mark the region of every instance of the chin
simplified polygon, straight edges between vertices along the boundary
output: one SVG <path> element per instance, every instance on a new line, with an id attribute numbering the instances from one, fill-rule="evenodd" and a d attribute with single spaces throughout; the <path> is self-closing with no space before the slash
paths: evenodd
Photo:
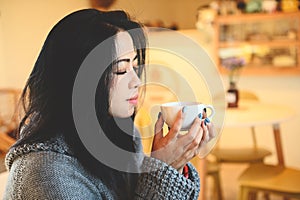
<path id="1" fill-rule="evenodd" d="M 117 107 L 113 109 L 110 107 L 109 111 L 112 116 L 115 117 L 122 118 L 126 118 L 130 117 L 134 114 L 135 110 L 135 106 L 127 105 L 127 109 L 126 110 L 120 107 L 117 108 Z"/>
<path id="2" fill-rule="evenodd" d="M 131 117 L 134 113 L 135 110 L 134 107 L 131 109 L 130 109 L 128 114 L 130 115 L 127 117 Z"/>
<path id="3" fill-rule="evenodd" d="M 112 116 L 120 118 L 126 118 L 131 117 L 134 113 L 135 109 L 134 111 L 134 107 L 133 109 L 130 109 L 126 112 L 127 111 L 123 112 L 118 112 L 112 113 Z"/>

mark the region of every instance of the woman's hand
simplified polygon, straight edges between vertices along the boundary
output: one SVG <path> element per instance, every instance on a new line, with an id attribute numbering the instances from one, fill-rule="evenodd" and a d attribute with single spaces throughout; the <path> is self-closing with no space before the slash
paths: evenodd
<path id="1" fill-rule="evenodd" d="M 184 165 L 188 162 L 199 153 L 200 149 L 210 140 L 215 136 L 212 123 L 208 123 L 208 127 L 206 121 L 199 118 L 195 119 L 191 127 L 188 132 L 184 135 L 180 134 L 180 130 L 185 116 L 184 112 L 180 111 L 178 114 L 174 124 L 170 129 L 166 136 L 163 136 L 163 128 L 164 122 L 162 117 L 160 114 L 155 126 L 155 134 L 152 146 L 152 151 L 151 156 L 160 160 L 170 165 L 179 171 L 181 171 Z"/>

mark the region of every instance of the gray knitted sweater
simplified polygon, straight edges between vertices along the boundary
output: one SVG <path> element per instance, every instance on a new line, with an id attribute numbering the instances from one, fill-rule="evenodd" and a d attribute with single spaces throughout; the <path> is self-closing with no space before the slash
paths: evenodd
<path id="1" fill-rule="evenodd" d="M 6 165 L 9 170 L 9 175 L 4 196 L 4 200 L 19 200 L 44 199 L 53 200 L 88 200 L 93 199 L 106 200 L 113 199 L 113 193 L 100 179 L 93 176 L 81 165 L 77 159 L 69 154 L 67 145 L 62 140 L 57 140 L 49 142 L 32 144 L 17 147 L 10 150 L 6 157 Z M 135 199 L 153 199 L 158 200 L 165 199 L 184 200 L 191 199 L 195 200 L 198 198 L 200 185 L 198 173 L 192 165 L 188 163 L 189 169 L 189 178 L 187 179 L 175 169 L 156 159 L 145 156 L 141 167 L 152 172 L 140 174 L 135 194 Z"/>

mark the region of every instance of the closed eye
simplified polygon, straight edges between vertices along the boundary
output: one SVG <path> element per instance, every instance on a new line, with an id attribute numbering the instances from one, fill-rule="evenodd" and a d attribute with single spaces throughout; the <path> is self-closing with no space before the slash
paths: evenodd
<path id="1" fill-rule="evenodd" d="M 121 59 L 114 62 L 114 66 L 116 66 L 117 70 L 118 71 L 112 72 L 117 75 L 122 75 L 126 74 L 129 69 L 130 71 L 131 66 L 130 65 L 130 59 L 126 58 L 127 59 Z M 138 74 L 139 71 L 139 67 L 137 63 L 137 54 L 132 61 L 132 63 L 133 67 L 132 65 L 134 71 Z"/>
<path id="2" fill-rule="evenodd" d="M 117 75 L 122 75 L 126 73 L 127 73 L 126 69 L 125 71 L 119 71 L 113 73 Z"/>

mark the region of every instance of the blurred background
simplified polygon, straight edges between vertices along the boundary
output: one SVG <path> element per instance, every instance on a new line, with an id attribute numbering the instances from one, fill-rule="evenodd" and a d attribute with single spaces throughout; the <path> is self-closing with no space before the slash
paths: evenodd
<path id="1" fill-rule="evenodd" d="M 179 0 L 119 0 L 102 2 L 91 0 L 29 0 L 25 1 L 13 0 L 0 0 L 0 89 L 12 89 L 9 93 L 17 94 L 23 87 L 47 35 L 50 30 L 57 21 L 69 13 L 75 10 L 92 7 L 104 10 L 122 9 L 127 11 L 131 16 L 148 26 L 169 28 L 175 30 L 198 43 L 207 53 L 220 71 L 220 76 L 224 84 L 224 93 L 229 87 L 229 79 L 228 72 L 221 66 L 223 59 L 234 56 L 242 56 L 235 53 L 242 51 L 246 62 L 239 75 L 237 86 L 239 90 L 249 90 L 255 93 L 261 101 L 266 103 L 286 105 L 294 111 L 292 117 L 280 124 L 282 145 L 285 161 L 285 165 L 300 169 L 300 123 L 300 75 L 299 52 L 300 48 L 299 11 L 292 8 L 281 8 L 280 12 L 290 13 L 287 24 L 282 21 L 279 23 L 267 21 L 266 25 L 260 24 L 259 12 L 268 13 L 278 12 L 277 8 L 262 7 L 262 0 L 259 8 L 256 8 L 254 2 L 247 7 L 246 3 L 255 1 L 239 1 Z M 238 194 L 235 180 L 247 165 L 228 164 L 223 166 L 221 172 L 223 192 L 224 199 L 236 199 Z M 258 145 L 270 150 L 273 154 L 263 159 L 266 164 L 276 164 L 277 160 L 273 134 L 271 126 L 260 126 L 256 128 L 257 136 Z M 243 147 L 249 144 L 251 139 L 250 134 L 239 134 L 241 130 L 236 128 L 224 128 L 222 134 L 219 145 L 223 147 Z M 245 21 L 255 23 L 247 26 L 235 25 L 231 26 L 231 22 L 237 20 L 241 14 L 245 14 L 245 12 L 259 14 L 253 18 L 239 18 Z M 9 136 L 0 140 L 3 145 L 2 154 L 2 159 L 9 146 L 13 142 Z M 3 113 L 10 109 L 8 105 L 16 103 L 9 99 L 7 104 L 2 100 L 0 104 Z M 8 133 L 12 130 L 16 122 L 12 122 L 0 131 Z M 160 77 L 170 76 L 170 72 L 166 70 L 157 70 L 152 73 L 161 73 Z M 252 41 L 251 56 L 247 50 L 248 46 L 243 45 L 245 41 Z M 274 38 L 270 40 L 270 29 L 277 39 L 278 45 L 269 45 L 274 42 Z M 168 65 L 174 66 L 175 72 L 177 63 L 169 60 Z M 221 19 L 225 15 L 230 15 L 231 19 Z M 232 41 L 242 41 L 242 43 L 232 45 Z M 289 48 L 281 44 L 290 41 Z M 225 184 L 233 177 L 233 181 L 229 185 Z M 287 19 L 285 17 L 279 16 L 281 21 Z M 245 6 L 237 8 L 237 4 L 243 2 L 240 6 Z M 169 36 L 161 36 L 162 40 Z M 233 8 L 228 5 L 235 3 Z M 213 102 L 210 95 L 208 100 Z M 215 198 L 208 196 L 208 200 Z M 192 52 L 194 49 L 186 49 Z M 290 37 L 287 41 L 285 37 Z M 5 180 L 1 184 L 5 184 Z"/>

